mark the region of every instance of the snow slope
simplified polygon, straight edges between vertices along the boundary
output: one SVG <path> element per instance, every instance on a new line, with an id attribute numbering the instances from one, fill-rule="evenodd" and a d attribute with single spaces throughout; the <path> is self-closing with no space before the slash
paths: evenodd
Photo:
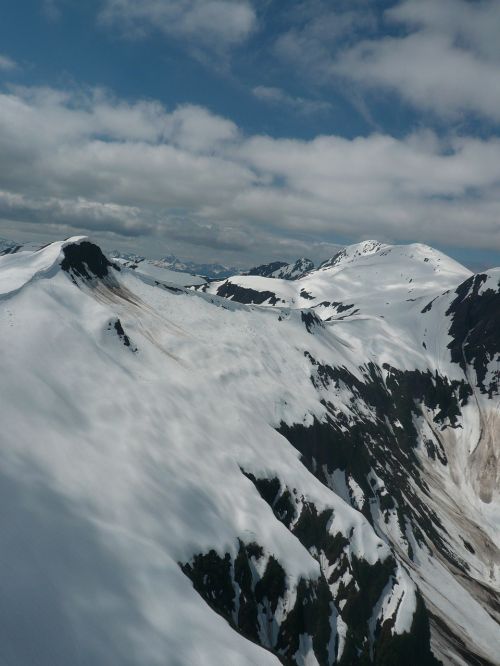
<path id="1" fill-rule="evenodd" d="M 206 279 L 198 276 L 176 270 L 172 270 L 161 261 L 142 259 L 138 261 L 119 258 L 113 259 L 117 265 L 132 270 L 145 281 L 151 284 L 177 286 L 189 286 L 202 285 L 206 283 Z"/>
<path id="2" fill-rule="evenodd" d="M 493 271 L 477 284 L 466 269 L 427 247 L 361 244 L 297 281 L 238 276 L 224 283 L 276 295 L 274 307 L 243 304 L 220 296 L 221 284 L 199 291 L 182 288 L 191 282 L 156 273 L 153 264 L 135 269 L 109 261 L 85 238 L 75 238 L 40 249 L 0 256 L 1 482 L 3 497 L 0 590 L 0 661 L 10 664 L 130 664 L 209 665 L 272 664 L 391 663 L 391 655 L 418 655 L 419 664 L 435 663 L 427 634 L 430 624 L 434 654 L 445 663 L 496 663 L 500 645 L 494 599 L 499 590 L 498 528 L 498 335 L 495 321 L 499 275 Z M 487 334 L 479 346 L 469 328 L 471 311 Z"/>

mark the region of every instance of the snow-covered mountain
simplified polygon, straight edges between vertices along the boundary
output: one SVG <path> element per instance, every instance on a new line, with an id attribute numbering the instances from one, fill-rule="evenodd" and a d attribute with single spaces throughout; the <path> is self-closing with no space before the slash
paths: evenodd
<path id="1" fill-rule="evenodd" d="M 408 314 L 404 302 L 451 288 L 470 275 L 469 271 L 453 260 L 432 248 L 421 244 L 394 246 L 383 245 L 374 241 L 366 241 L 346 248 L 315 270 L 305 272 L 300 278 L 292 281 L 288 279 L 280 280 L 275 273 L 269 276 L 276 279 L 270 280 L 261 276 L 239 275 L 211 284 L 208 291 L 240 302 L 284 306 L 295 308 L 310 308 L 324 320 L 344 312 L 352 315 L 355 308 L 359 314 L 369 314 L 375 316 L 385 316 L 389 310 L 401 311 L 404 317 Z"/>
<path id="2" fill-rule="evenodd" d="M 296 262 L 289 264 L 285 262 L 274 262 L 258 266 L 243 273 L 243 275 L 269 277 L 281 279 L 294 280 L 298 279 L 314 269 L 314 263 L 310 260 L 306 258 L 299 258 Z"/>
<path id="3" fill-rule="evenodd" d="M 110 260 L 86 238 L 73 238 L 35 251 L 22 249 L 0 256 L 1 477 L 2 507 L 1 530 L 0 661 L 7 664 L 218 666 L 404 664 L 499 664 L 500 524 L 500 269 L 476 275 L 426 245 L 388 246 L 369 241 L 349 248 L 296 280 L 240 275 L 199 288 L 150 274 L 150 269 Z"/>
<path id="4" fill-rule="evenodd" d="M 237 268 L 217 263 L 199 263 L 188 260 L 181 260 L 174 255 L 169 255 L 164 257 L 160 261 L 170 270 L 197 275 L 210 279 L 223 279 L 239 272 Z"/>
<path id="5" fill-rule="evenodd" d="M 17 247 L 19 247 L 19 245 L 13 241 L 4 238 L 0 238 L 0 255 L 5 254 L 7 254 L 11 252 Z"/>

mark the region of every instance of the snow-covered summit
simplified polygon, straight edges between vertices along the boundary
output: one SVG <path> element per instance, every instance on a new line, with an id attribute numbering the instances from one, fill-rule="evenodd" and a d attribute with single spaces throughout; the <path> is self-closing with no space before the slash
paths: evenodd
<path id="1" fill-rule="evenodd" d="M 281 268 L 274 272 L 271 276 L 279 279 L 296 280 L 301 278 L 306 274 L 314 269 L 314 264 L 309 258 L 301 258 L 296 261 Z"/>
<path id="2" fill-rule="evenodd" d="M 86 236 L 76 236 L 63 241 L 53 243 L 47 246 L 37 248 L 35 251 L 24 246 L 20 246 L 16 252 L 10 252 L 0 256 L 0 295 L 16 291 L 34 279 L 51 276 L 58 271 L 65 257 L 66 248 L 75 248 L 84 243 L 90 244 Z M 103 257 L 102 253 L 99 249 L 99 254 Z"/>
<path id="3" fill-rule="evenodd" d="M 390 247 L 391 246 L 386 246 L 375 240 L 368 240 L 345 247 L 337 253 L 331 258 L 321 263 L 319 268 L 326 268 L 338 265 L 342 262 L 346 263 L 355 260 L 356 258 L 376 253 L 386 247 Z"/>
<path id="4" fill-rule="evenodd" d="M 407 261 L 409 266 L 424 263 L 437 272 L 450 272 L 463 274 L 465 268 L 460 264 L 443 253 L 427 245 L 419 243 L 396 245 L 384 244 L 374 240 L 367 240 L 344 248 L 331 258 L 320 265 L 319 269 L 324 270 L 337 267 L 343 267 L 349 264 L 366 264 L 371 261 L 382 262 L 387 265 L 389 271 L 395 262 Z"/>
<path id="5" fill-rule="evenodd" d="M 294 308 L 318 308 L 317 313 L 323 320 L 339 314 L 385 317 L 389 308 L 406 311 L 409 302 L 438 295 L 460 283 L 471 275 L 470 271 L 457 262 L 436 250 L 421 244 L 403 245 L 384 245 L 375 241 L 366 241 L 346 248 L 315 270 L 309 270 L 301 274 L 293 281 L 276 279 L 275 272 L 270 277 L 254 276 L 233 276 L 226 281 L 211 284 L 208 291 L 243 302 L 286 306 Z"/>

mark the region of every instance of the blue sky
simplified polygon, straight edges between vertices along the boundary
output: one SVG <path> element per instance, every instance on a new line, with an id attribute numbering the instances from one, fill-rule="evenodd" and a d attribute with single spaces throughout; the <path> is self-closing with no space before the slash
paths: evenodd
<path id="1" fill-rule="evenodd" d="M 327 258 L 339 244 L 374 238 L 386 242 L 421 242 L 433 245 L 477 269 L 500 264 L 500 6 L 491 0 L 324 1 L 229 0 L 51 0 L 4 0 L 0 25 L 0 236 L 46 240 L 81 233 L 90 234 L 106 246 L 158 255 L 172 252 L 186 258 L 240 264 L 308 255 L 315 259 Z"/>

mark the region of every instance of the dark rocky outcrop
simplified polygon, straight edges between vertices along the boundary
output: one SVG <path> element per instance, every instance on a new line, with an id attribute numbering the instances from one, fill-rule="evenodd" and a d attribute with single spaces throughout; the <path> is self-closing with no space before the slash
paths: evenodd
<path id="1" fill-rule="evenodd" d="M 87 280 L 98 278 L 102 279 L 108 276 L 110 268 L 119 271 L 119 267 L 109 261 L 98 246 L 88 241 L 69 244 L 63 247 L 63 253 L 64 257 L 60 265 L 63 271 L 68 272 L 72 277 Z"/>

